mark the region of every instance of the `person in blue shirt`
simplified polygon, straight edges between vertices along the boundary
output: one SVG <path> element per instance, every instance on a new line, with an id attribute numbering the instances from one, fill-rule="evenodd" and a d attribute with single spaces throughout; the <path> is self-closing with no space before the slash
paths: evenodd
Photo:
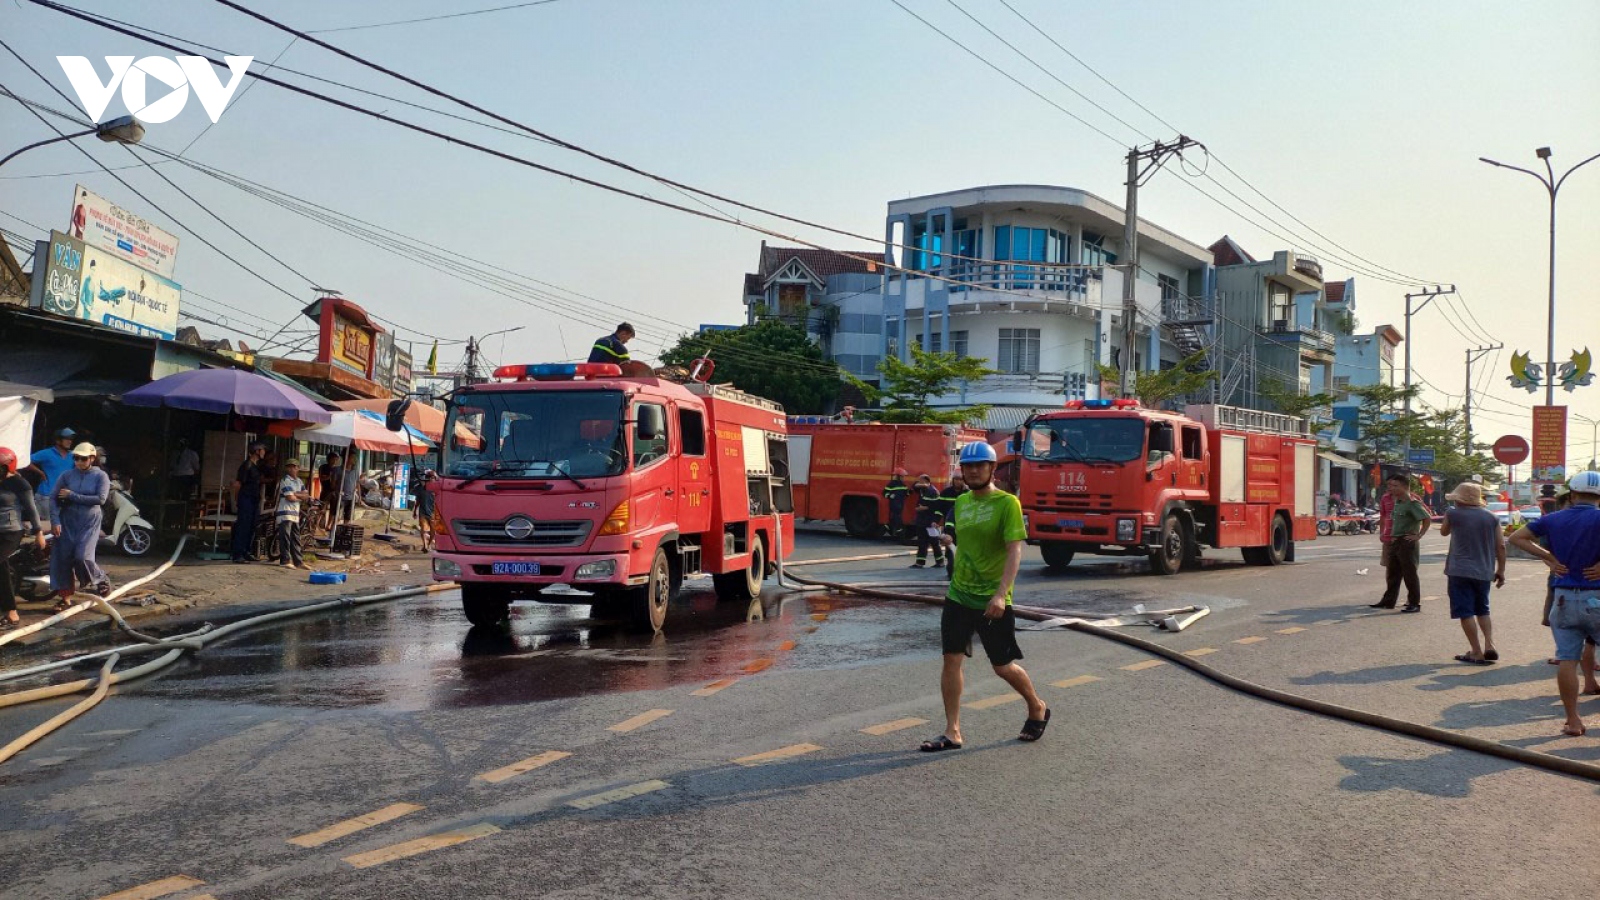
<path id="1" fill-rule="evenodd" d="M 1558 663 L 1557 686 L 1567 717 L 1561 733 L 1581 737 L 1587 729 L 1578 711 L 1578 664 L 1586 639 L 1600 641 L 1600 472 L 1580 472 L 1568 481 L 1572 506 L 1526 524 L 1509 538 L 1510 544 L 1543 561 L 1554 575 L 1554 601 L 1549 615 Z M 1540 545 L 1538 539 L 1545 538 L 1549 548 Z"/>
<path id="2" fill-rule="evenodd" d="M 37 491 L 40 502 L 38 510 L 42 518 L 49 518 L 49 505 L 55 495 L 53 488 L 61 475 L 73 468 L 72 449 L 77 432 L 68 427 L 63 427 L 53 434 L 53 446 L 42 448 L 30 456 L 30 462 L 44 477 Z"/>

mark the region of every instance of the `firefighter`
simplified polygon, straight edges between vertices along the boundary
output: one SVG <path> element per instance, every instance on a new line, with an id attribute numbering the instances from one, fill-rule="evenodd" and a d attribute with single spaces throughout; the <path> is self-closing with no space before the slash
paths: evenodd
<path id="1" fill-rule="evenodd" d="M 956 549 L 955 544 L 956 538 L 953 517 L 953 510 L 956 498 L 967 492 L 968 489 L 963 479 L 957 474 L 940 494 L 935 506 L 936 523 L 943 534 L 950 536 L 951 541 L 945 548 L 945 556 L 947 580 L 953 576 Z"/>
<path id="2" fill-rule="evenodd" d="M 588 359 L 588 363 L 613 363 L 623 367 L 632 360 L 625 344 L 635 336 L 634 327 L 625 322 L 618 325 L 613 334 L 604 336 L 595 342 Z"/>
<path id="3" fill-rule="evenodd" d="M 887 500 L 889 509 L 888 532 L 890 537 L 899 537 L 903 526 L 903 510 L 907 498 L 908 488 L 903 479 L 909 473 L 903 468 L 895 468 L 882 496 Z"/>
<path id="4" fill-rule="evenodd" d="M 933 484 L 929 475 L 923 473 L 917 479 L 911 491 L 916 500 L 914 520 L 917 531 L 917 557 L 911 568 L 925 568 L 928 548 L 933 548 L 933 565 L 941 569 L 945 565 L 939 518 L 940 494 Z"/>

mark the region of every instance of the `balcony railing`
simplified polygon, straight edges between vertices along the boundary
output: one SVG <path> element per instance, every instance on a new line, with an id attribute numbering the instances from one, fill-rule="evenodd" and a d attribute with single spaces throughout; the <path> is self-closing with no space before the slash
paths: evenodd
<path id="1" fill-rule="evenodd" d="M 1274 335 L 1282 335 L 1298 337 L 1302 343 L 1309 345 L 1310 349 L 1326 352 L 1335 352 L 1335 338 L 1333 334 L 1306 326 L 1277 322 L 1270 327 L 1269 332 Z"/>
<path id="2" fill-rule="evenodd" d="M 938 273 L 958 283 L 951 285 L 951 290 L 980 289 L 1041 292 L 1049 294 L 1058 293 L 1083 298 L 1089 295 L 1091 284 L 1102 280 L 1102 267 L 1043 263 L 994 262 L 990 263 L 956 262 L 942 268 Z"/>
<path id="3" fill-rule="evenodd" d="M 1201 298 L 1178 295 L 1162 298 L 1162 320 L 1169 324 L 1207 324 L 1215 319 L 1215 311 L 1212 305 Z"/>

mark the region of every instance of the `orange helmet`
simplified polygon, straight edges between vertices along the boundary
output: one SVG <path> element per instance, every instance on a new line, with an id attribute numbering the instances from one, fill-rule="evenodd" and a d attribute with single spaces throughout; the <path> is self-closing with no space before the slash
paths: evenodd
<path id="1" fill-rule="evenodd" d="M 14 452 L 10 448 L 0 447 L 0 474 L 5 474 L 15 470 L 17 462 L 17 458 Z"/>
<path id="2" fill-rule="evenodd" d="M 893 470 L 893 475 L 903 477 L 909 474 L 907 470 L 902 467 L 898 467 Z"/>

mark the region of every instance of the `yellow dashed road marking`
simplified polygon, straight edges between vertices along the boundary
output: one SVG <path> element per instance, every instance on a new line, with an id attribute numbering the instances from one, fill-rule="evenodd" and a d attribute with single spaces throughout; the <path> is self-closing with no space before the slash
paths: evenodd
<path id="1" fill-rule="evenodd" d="M 615 732 L 629 732 L 672 714 L 674 710 L 664 709 L 654 709 L 638 715 L 609 727 L 607 730 Z"/>
<path id="2" fill-rule="evenodd" d="M 100 900 L 148 900 L 166 896 L 204 884 L 201 880 L 184 875 L 177 875 L 104 896 Z"/>
<path id="3" fill-rule="evenodd" d="M 1260 636 L 1251 636 L 1233 641 L 1233 643 L 1242 644 L 1250 644 L 1262 642 L 1267 640 L 1267 638 Z"/>
<path id="4" fill-rule="evenodd" d="M 702 697 L 706 696 L 710 696 L 734 684 L 739 679 L 731 678 L 716 681 L 692 692 L 692 696 Z"/>
<path id="5" fill-rule="evenodd" d="M 878 736 L 926 724 L 929 720 L 918 718 L 903 718 L 859 729 L 861 733 Z"/>
<path id="6" fill-rule="evenodd" d="M 753 766 L 777 760 L 784 759 L 820 751 L 824 748 L 814 744 L 802 743 L 735 759 L 734 763 L 746 766 Z"/>
<path id="7" fill-rule="evenodd" d="M 572 807 L 582 811 L 670 787 L 670 783 L 660 780 L 651 780 L 579 798 L 568 803 Z"/>
<path id="8" fill-rule="evenodd" d="M 827 621 L 829 617 L 829 613 L 814 613 L 809 617 L 816 622 L 823 622 Z"/>
<path id="9" fill-rule="evenodd" d="M 1100 678 L 1090 675 L 1081 675 L 1051 683 L 1054 687 L 1069 688 L 1086 684 L 1101 680 Z"/>
<path id="10" fill-rule="evenodd" d="M 409 803 L 396 803 L 370 813 L 348 819 L 320 830 L 289 839 L 288 843 L 304 848 L 316 847 L 345 836 L 398 818 L 424 808 L 423 806 Z"/>
<path id="11" fill-rule="evenodd" d="M 1312 627 L 1339 624 L 1340 620 L 1334 619 L 1330 619 L 1328 620 L 1320 620 L 1312 623 Z"/>
<path id="12" fill-rule="evenodd" d="M 1286 635 L 1290 635 L 1306 631 L 1308 629 L 1301 627 L 1291 627 L 1283 629 L 1277 630 L 1277 633 Z"/>
<path id="13" fill-rule="evenodd" d="M 1218 652 L 1217 648 L 1199 648 L 1188 651 L 1185 651 L 1183 655 L 1191 657 L 1196 657 L 1203 656 Z"/>
<path id="14" fill-rule="evenodd" d="M 358 869 L 366 868 L 459 844 L 491 835 L 501 830 L 496 826 L 486 822 L 464 828 L 445 832 L 345 857 L 343 861 Z"/>
<path id="15" fill-rule="evenodd" d="M 786 640 L 777 647 L 778 652 L 785 652 L 792 651 L 796 646 L 796 642 L 793 640 Z"/>
<path id="16" fill-rule="evenodd" d="M 771 658 L 759 658 L 746 664 L 742 670 L 747 674 L 753 675 L 761 672 L 772 666 L 775 661 Z"/>
<path id="17" fill-rule="evenodd" d="M 1119 667 L 1124 671 L 1136 672 L 1161 666 L 1165 664 L 1165 660 L 1154 659 Z"/>
<path id="18" fill-rule="evenodd" d="M 565 758 L 572 754 L 562 751 L 547 751 L 498 769 L 478 775 L 475 779 L 491 783 L 498 783 Z"/>
<path id="19" fill-rule="evenodd" d="M 988 709 L 1008 703 L 1023 700 L 1022 695 L 1014 693 L 1009 693 L 971 702 L 964 705 L 969 709 Z"/>

